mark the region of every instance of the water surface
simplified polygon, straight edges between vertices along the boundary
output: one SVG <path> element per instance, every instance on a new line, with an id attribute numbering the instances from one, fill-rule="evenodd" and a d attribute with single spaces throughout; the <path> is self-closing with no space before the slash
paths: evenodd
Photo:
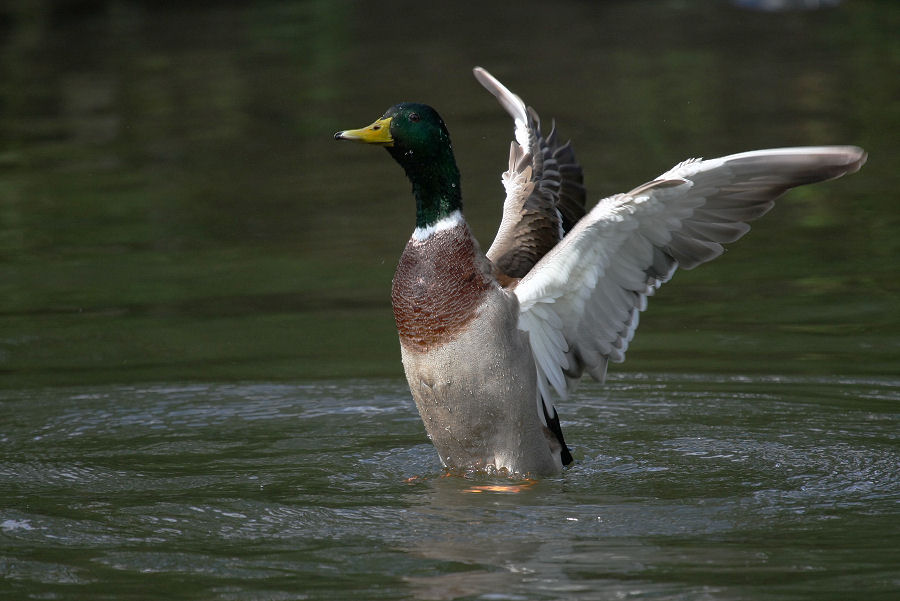
<path id="1" fill-rule="evenodd" d="M 11 598 L 172 599 L 605 599 L 629 597 L 669 599 L 803 599 L 891 598 L 900 583 L 897 548 L 900 465 L 896 424 L 900 382 L 881 379 L 751 378 L 635 375 L 615 378 L 606 387 L 586 386 L 559 409 L 577 463 L 562 476 L 534 482 L 444 476 L 403 383 L 396 381 L 342 381 L 301 384 L 217 384 L 92 387 L 2 393 L 0 401 L 13 420 L 4 426 L 0 487 L 5 491 L 0 522 L 2 590 Z"/>

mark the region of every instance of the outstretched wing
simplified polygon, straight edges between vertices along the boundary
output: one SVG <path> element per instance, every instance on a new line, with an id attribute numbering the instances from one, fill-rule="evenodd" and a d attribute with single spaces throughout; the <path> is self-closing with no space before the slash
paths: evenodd
<path id="1" fill-rule="evenodd" d="M 639 312 L 646 308 L 647 299 L 661 284 L 669 280 L 678 266 L 690 269 L 722 254 L 722 244 L 737 240 L 750 229 L 747 223 L 770 210 L 776 198 L 791 187 L 827 180 L 857 171 L 865 163 L 866 153 L 858 147 L 833 147 L 790 148 L 753 151 L 710 160 L 684 161 L 660 177 L 629 192 L 601 200 L 550 253 L 543 257 L 514 290 L 520 304 L 520 328 L 528 332 L 536 362 L 542 396 L 548 400 L 551 388 L 564 398 L 571 383 L 586 371 L 602 382 L 608 361 L 621 362 L 637 327 Z"/>
<path id="2" fill-rule="evenodd" d="M 554 124 L 546 137 L 542 136 L 538 114 L 484 69 L 476 67 L 473 72 L 477 80 L 494 95 L 515 121 L 515 140 L 511 145 L 508 170 L 502 176 L 506 194 L 500 228 L 486 256 L 507 277 L 522 278 L 548 252 L 554 247 L 585 213 L 585 194 L 581 168 L 576 160 L 570 143 L 559 144 Z"/>

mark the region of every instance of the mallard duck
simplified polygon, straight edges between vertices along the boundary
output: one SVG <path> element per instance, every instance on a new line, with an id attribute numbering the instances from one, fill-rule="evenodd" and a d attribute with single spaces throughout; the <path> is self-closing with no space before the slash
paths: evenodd
<path id="1" fill-rule="evenodd" d="M 752 151 L 709 160 L 689 159 L 633 190 L 604 198 L 586 212 L 581 168 L 569 143 L 560 143 L 554 126 L 545 137 L 538 114 L 484 69 L 474 68 L 475 78 L 498 99 L 515 123 L 507 171 L 501 176 L 506 193 L 498 234 L 484 254 L 464 218 L 459 174 L 447 127 L 433 107 L 417 103 L 395 104 L 368 127 L 337 132 L 333 137 L 381 146 L 405 169 L 416 202 L 416 226 L 400 258 L 392 286 L 392 302 L 407 382 L 427 431 L 445 467 L 454 472 L 485 471 L 534 476 L 556 475 L 572 461 L 553 400 L 566 397 L 585 371 L 602 382 L 609 362 L 622 362 L 648 298 L 680 268 L 689 269 L 722 255 L 724 243 L 734 242 L 749 230 L 747 223 L 769 211 L 777 197 L 792 187 L 827 180 L 857 171 L 866 161 L 866 152 L 855 146 L 799 147 Z"/>

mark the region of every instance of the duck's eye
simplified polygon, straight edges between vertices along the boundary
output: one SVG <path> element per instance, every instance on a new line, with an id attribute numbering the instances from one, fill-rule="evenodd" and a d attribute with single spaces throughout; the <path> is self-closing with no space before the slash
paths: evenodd
<path id="1" fill-rule="evenodd" d="M 417 122 L 421 119 L 418 113 L 413 112 L 409 114 L 408 119 L 413 122 Z"/>

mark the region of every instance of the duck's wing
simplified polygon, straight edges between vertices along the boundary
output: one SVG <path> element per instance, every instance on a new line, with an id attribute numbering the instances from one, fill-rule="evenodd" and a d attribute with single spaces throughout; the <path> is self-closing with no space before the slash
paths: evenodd
<path id="1" fill-rule="evenodd" d="M 494 95 L 515 121 L 515 140 L 511 144 L 508 170 L 501 176 L 506 193 L 501 223 L 497 235 L 486 254 L 494 266 L 509 278 L 521 278 L 548 252 L 554 247 L 585 213 L 585 196 L 581 167 L 577 162 L 570 143 L 560 144 L 554 123 L 548 136 L 541 135 L 539 115 L 483 68 L 476 67 L 473 71 L 477 80 Z"/>
<path id="2" fill-rule="evenodd" d="M 669 280 L 678 266 L 689 269 L 721 255 L 724 244 L 737 240 L 750 229 L 746 223 L 766 213 L 780 194 L 795 186 L 827 180 L 857 171 L 866 161 L 866 153 L 858 147 L 839 146 L 774 149 L 748 152 L 710 160 L 686 160 L 658 178 L 629 192 L 604 199 L 585 216 L 564 239 L 523 278 L 514 290 L 520 304 L 520 329 L 527 331 L 537 366 L 542 397 L 549 400 L 551 388 L 564 398 L 568 388 L 585 370 L 602 382 L 608 361 L 621 362 L 637 327 L 639 312 L 646 308 L 647 299 L 661 284 Z"/>

